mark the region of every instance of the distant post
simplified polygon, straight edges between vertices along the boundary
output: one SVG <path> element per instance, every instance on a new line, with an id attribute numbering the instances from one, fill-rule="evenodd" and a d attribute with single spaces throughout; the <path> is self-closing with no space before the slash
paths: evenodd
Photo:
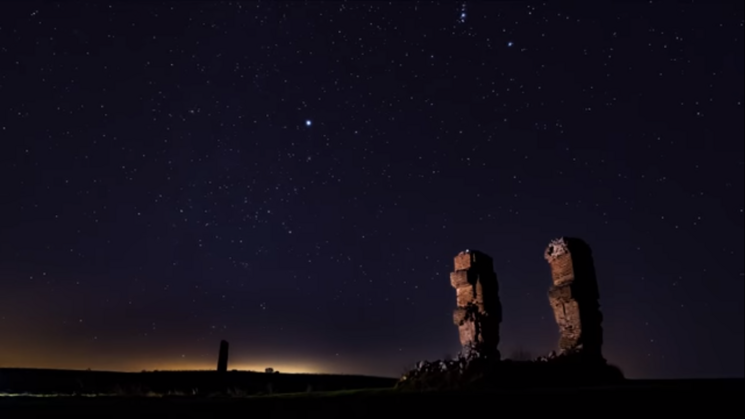
<path id="1" fill-rule="evenodd" d="M 219 372 L 227 372 L 228 364 L 229 343 L 223 339 L 220 344 L 218 363 L 217 370 Z"/>

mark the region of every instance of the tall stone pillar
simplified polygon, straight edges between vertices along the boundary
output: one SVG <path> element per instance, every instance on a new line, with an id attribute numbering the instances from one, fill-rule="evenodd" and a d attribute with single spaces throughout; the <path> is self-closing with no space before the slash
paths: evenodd
<path id="1" fill-rule="evenodd" d="M 217 370 L 219 372 L 227 372 L 228 364 L 228 359 L 229 343 L 223 339 L 220 344 L 218 363 Z"/>
<path id="2" fill-rule="evenodd" d="M 454 323 L 458 326 L 461 345 L 467 349 L 475 349 L 481 353 L 488 354 L 499 357 L 498 345 L 500 340 L 499 327 L 502 320 L 502 312 L 497 277 L 494 271 L 492 259 L 484 253 L 467 250 L 458 254 L 454 259 L 455 269 L 450 276 L 451 284 L 457 291 L 457 307 L 454 312 Z"/>
<path id="3" fill-rule="evenodd" d="M 579 353 L 594 358 L 602 359 L 602 350 L 603 336 L 598 287 L 592 252 L 589 246 L 583 240 L 572 238 L 559 238 L 550 243 L 544 255 L 551 268 L 553 284 L 549 291 L 549 299 L 560 333 L 559 347 L 560 353 Z"/>

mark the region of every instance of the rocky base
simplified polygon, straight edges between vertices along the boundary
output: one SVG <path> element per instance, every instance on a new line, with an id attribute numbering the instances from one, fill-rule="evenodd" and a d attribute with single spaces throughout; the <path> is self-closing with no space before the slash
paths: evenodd
<path id="1" fill-rule="evenodd" d="M 615 384 L 626 380 L 621 370 L 602 359 L 588 357 L 579 352 L 557 355 L 553 354 L 530 361 L 501 360 L 493 354 L 486 354 L 472 348 L 468 348 L 454 359 L 430 362 L 425 360 L 417 364 L 415 368 L 408 372 L 398 381 L 397 388 L 412 390 L 460 390 L 508 387 L 558 387 L 604 385 Z"/>

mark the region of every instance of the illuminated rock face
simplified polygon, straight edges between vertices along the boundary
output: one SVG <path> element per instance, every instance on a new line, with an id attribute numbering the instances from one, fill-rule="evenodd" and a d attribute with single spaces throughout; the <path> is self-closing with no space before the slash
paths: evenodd
<path id="1" fill-rule="evenodd" d="M 482 352 L 498 356 L 499 328 L 502 318 L 502 314 L 497 277 L 493 268 L 493 261 L 489 256 L 477 251 L 465 251 L 458 254 L 455 258 L 455 270 L 450 274 L 451 284 L 456 290 L 457 296 L 457 307 L 454 312 L 454 323 L 458 326 L 461 344 L 466 348 L 475 349 Z"/>
<path id="2" fill-rule="evenodd" d="M 560 238 L 551 242 L 546 250 L 544 255 L 551 268 L 553 283 L 548 295 L 560 333 L 559 347 L 560 353 L 578 352 L 596 358 L 603 358 L 601 349 L 603 340 L 602 317 L 599 307 L 599 293 L 591 248 L 582 240 L 570 238 Z"/>

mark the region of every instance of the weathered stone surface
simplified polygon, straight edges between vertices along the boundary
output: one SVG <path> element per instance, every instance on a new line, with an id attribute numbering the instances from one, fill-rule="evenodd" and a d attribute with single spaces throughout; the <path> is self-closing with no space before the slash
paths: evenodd
<path id="1" fill-rule="evenodd" d="M 460 271 L 455 271 L 450 274 L 451 285 L 457 289 L 468 285 L 468 272 L 464 270 Z"/>
<path id="2" fill-rule="evenodd" d="M 470 284 L 466 284 L 466 285 L 456 289 L 456 301 L 458 307 L 467 307 L 469 303 L 471 303 L 474 298 L 474 292 L 473 288 Z"/>
<path id="3" fill-rule="evenodd" d="M 474 255 L 469 251 L 465 251 L 458 254 L 454 259 L 455 271 L 466 271 L 471 268 L 472 262 Z"/>
<path id="4" fill-rule="evenodd" d="M 458 327 L 461 344 L 466 348 L 476 347 L 492 355 L 499 356 L 498 348 L 499 340 L 499 328 L 502 318 L 502 311 L 496 274 L 494 272 L 492 258 L 478 251 L 465 251 L 458 254 L 454 259 L 455 271 L 450 274 L 451 284 L 456 290 L 457 307 L 453 314 L 453 321 Z"/>
<path id="5" fill-rule="evenodd" d="M 570 238 L 560 238 L 551 242 L 544 255 L 551 268 L 553 284 L 548 293 L 550 303 L 560 332 L 559 347 L 560 353 L 579 352 L 592 357 L 602 358 L 602 316 L 598 304 L 599 295 L 594 264 L 590 247 L 582 240 Z"/>

